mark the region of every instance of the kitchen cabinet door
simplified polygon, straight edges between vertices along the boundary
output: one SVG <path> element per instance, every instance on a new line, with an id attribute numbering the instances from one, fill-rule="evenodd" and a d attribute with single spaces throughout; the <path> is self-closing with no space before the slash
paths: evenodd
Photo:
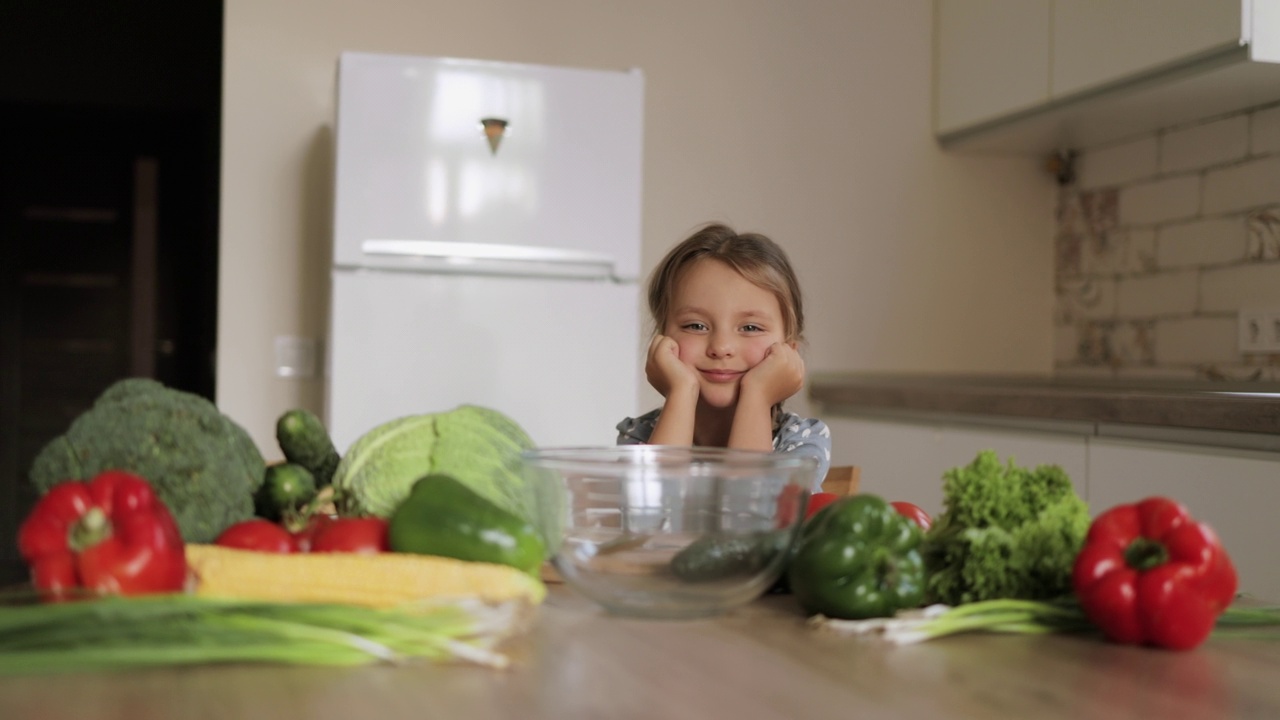
<path id="1" fill-rule="evenodd" d="M 935 131 L 942 134 L 991 120 L 1042 104 L 1048 100 L 1050 57 L 1050 0 L 937 0 L 935 7 Z"/>
<path id="2" fill-rule="evenodd" d="M 1253 0 L 1054 0 L 1052 11 L 1052 46 L 1053 50 L 1051 94 L 1055 100 L 1157 70 L 1165 66 L 1192 61 L 1210 53 L 1236 46 L 1243 35 L 1243 6 Z"/>
<path id="3" fill-rule="evenodd" d="M 1089 445 L 1090 507 L 1095 515 L 1117 504 L 1133 502 L 1154 495 L 1167 496 L 1184 504 L 1195 518 L 1209 524 L 1222 539 L 1236 565 L 1240 578 L 1240 589 L 1268 601 L 1280 601 L 1280 569 L 1275 560 L 1275 548 L 1280 539 L 1280 525 L 1276 521 L 1276 508 L 1280 508 L 1280 453 L 1223 449 L 1110 439 L 1092 438 Z"/>

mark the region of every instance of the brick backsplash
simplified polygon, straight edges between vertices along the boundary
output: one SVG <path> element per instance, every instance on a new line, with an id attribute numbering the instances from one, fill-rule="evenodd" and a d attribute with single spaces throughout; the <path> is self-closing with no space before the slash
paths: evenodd
<path id="1" fill-rule="evenodd" d="M 1206 167 L 1244 158 L 1247 154 L 1249 145 L 1247 116 L 1240 115 L 1224 119 L 1169 131 L 1160 138 L 1160 170 L 1164 172 L 1195 171 Z"/>
<path id="2" fill-rule="evenodd" d="M 1134 141 L 1091 151 L 1078 159 L 1079 184 L 1081 189 L 1112 187 L 1119 184 L 1155 176 L 1158 170 L 1158 143 L 1155 137 L 1151 136 Z"/>
<path id="3" fill-rule="evenodd" d="M 1199 215 L 1202 181 L 1198 174 L 1182 174 L 1177 176 L 1132 185 L 1121 189 L 1118 194 L 1120 198 L 1118 221 L 1127 226 L 1149 225 L 1167 221 L 1187 219 Z"/>
<path id="4" fill-rule="evenodd" d="M 1057 374 L 1095 377 L 1280 381 L 1280 355 L 1240 353 L 1237 344 L 1237 315 L 1242 308 L 1280 308 L 1280 106 L 1269 106 L 1158 131 L 1109 146 L 1078 149 L 1076 183 L 1062 189 L 1058 200 L 1055 256 L 1054 364 Z"/>
<path id="5" fill-rule="evenodd" d="M 1161 228 L 1156 250 L 1157 266 L 1166 268 L 1207 266 L 1236 263 L 1244 259 L 1246 251 L 1246 233 L 1244 221 L 1238 216 L 1196 220 L 1179 224 L 1171 224 Z"/>
<path id="6" fill-rule="evenodd" d="M 1207 171 L 1204 176 L 1204 208 L 1206 213 L 1232 212 L 1280 203 L 1280 155 L 1252 160 L 1226 167 Z"/>
<path id="7" fill-rule="evenodd" d="M 1280 151 L 1280 107 L 1274 107 L 1269 109 L 1257 111 L 1250 116 L 1250 149 L 1253 154 L 1264 154 Z"/>

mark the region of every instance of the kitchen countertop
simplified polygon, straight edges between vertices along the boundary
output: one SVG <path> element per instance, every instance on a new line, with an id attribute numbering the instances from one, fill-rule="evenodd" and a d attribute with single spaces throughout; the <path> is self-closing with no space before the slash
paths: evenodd
<path id="1" fill-rule="evenodd" d="M 1028 375 L 969 375 L 847 373 L 843 374 L 815 374 L 810 380 L 809 396 L 828 414 L 882 414 L 933 419 L 946 418 L 1010 426 L 1037 427 L 1090 434 L 1124 436 L 1280 451 L 1280 383 L 1230 382 L 1115 381 Z"/>
<path id="2" fill-rule="evenodd" d="M 971 635 L 902 647 L 810 630 L 789 596 L 770 596 L 719 618 L 689 621 L 657 621 L 611 617 L 563 586 L 555 584 L 530 633 L 510 644 L 513 666 L 505 671 L 466 666 L 415 665 L 345 669 L 284 667 L 212 666 L 143 670 L 120 673 L 0 678 L 0 717 L 10 720 L 154 720 L 220 718 L 277 720 L 369 717 L 384 720 L 446 718 L 649 718 L 705 720 L 709 718 L 1011 718 L 1066 719 L 1280 717 L 1280 631 L 1269 640 L 1213 638 L 1193 652 L 1174 652 L 1113 645 L 1092 637 Z"/>

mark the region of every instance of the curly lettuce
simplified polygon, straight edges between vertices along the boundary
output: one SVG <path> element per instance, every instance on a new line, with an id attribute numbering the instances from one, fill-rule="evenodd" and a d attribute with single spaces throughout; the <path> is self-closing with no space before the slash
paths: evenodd
<path id="1" fill-rule="evenodd" d="M 1016 466 L 1012 457 L 1003 465 L 993 451 L 982 451 L 970 465 L 951 469 L 944 474 L 944 510 L 927 533 L 922 547 L 927 573 L 926 590 L 931 601 L 953 605 L 1000 598 L 1051 599 L 1071 593 L 1071 571 L 1090 524 L 1088 507 L 1075 491 L 1066 473 L 1057 465 L 1043 465 L 1030 470 Z"/>

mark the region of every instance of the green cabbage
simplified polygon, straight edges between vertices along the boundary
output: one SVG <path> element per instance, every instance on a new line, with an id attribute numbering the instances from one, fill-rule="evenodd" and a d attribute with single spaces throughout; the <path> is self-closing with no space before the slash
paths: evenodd
<path id="1" fill-rule="evenodd" d="M 493 503 L 523 518 L 530 518 L 523 480 L 516 458 L 522 451 L 534 447 L 531 439 L 517 423 L 498 411 L 474 405 L 462 405 L 450 411 L 403 417 L 378 426 L 359 438 L 343 456 L 333 478 L 335 501 L 343 514 L 368 515 L 388 518 L 408 495 L 414 483 L 426 475 L 436 473 L 450 475 Z"/>

